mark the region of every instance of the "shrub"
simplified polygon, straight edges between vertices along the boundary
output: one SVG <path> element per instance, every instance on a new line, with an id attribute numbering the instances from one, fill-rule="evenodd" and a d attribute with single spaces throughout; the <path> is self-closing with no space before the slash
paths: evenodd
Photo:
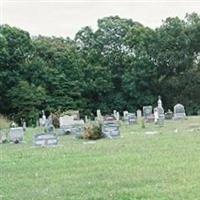
<path id="1" fill-rule="evenodd" d="M 103 136 L 101 129 L 101 125 L 98 123 L 93 123 L 91 122 L 87 124 L 86 123 L 84 132 L 83 137 L 83 139 L 94 140 L 102 138 Z"/>
<path id="2" fill-rule="evenodd" d="M 0 129 L 2 129 L 9 128 L 10 124 L 10 121 L 5 117 L 1 115 L 0 116 Z"/>

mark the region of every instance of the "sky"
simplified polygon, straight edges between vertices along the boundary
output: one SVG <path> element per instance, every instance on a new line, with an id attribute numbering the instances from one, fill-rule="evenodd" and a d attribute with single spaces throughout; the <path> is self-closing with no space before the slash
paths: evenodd
<path id="1" fill-rule="evenodd" d="M 8 24 L 22 29 L 28 31 L 31 35 L 60 36 L 65 37 L 69 36 L 73 39 L 75 35 L 83 26 L 90 26 L 95 30 L 97 27 L 97 20 L 104 17 L 117 15 L 123 18 L 128 18 L 141 23 L 146 26 L 153 28 L 159 27 L 167 17 L 173 17 L 177 16 L 183 19 L 186 13 L 196 12 L 200 14 L 200 0 L 190 0 L 186 1 L 182 0 L 139 0 L 76 0 L 72 1 L 68 0 L 0 0 L 0 24 Z"/>

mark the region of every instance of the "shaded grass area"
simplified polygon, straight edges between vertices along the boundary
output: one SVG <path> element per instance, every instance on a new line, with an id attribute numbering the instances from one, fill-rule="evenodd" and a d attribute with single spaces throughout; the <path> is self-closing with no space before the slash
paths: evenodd
<path id="1" fill-rule="evenodd" d="M 36 148 L 32 146 L 32 137 L 34 133 L 42 132 L 40 129 L 28 129 L 25 138 L 25 143 L 17 145 L 9 144 L 4 144 L 0 146 L 0 199 L 5 200 L 49 200 L 53 199 L 72 200 L 114 199 L 119 200 L 157 200 L 174 199 L 172 200 L 185 199 L 190 200 L 199 199 L 200 177 L 199 169 L 200 163 L 200 118 L 196 117 L 191 117 L 185 121 L 166 121 L 164 127 L 159 127 L 153 124 L 147 124 L 145 129 L 142 129 L 140 124 L 129 126 L 121 125 L 121 138 L 112 140 L 106 139 L 97 140 L 95 144 L 88 144 L 83 140 L 78 140 L 71 136 L 66 136 L 60 137 L 59 146 L 55 148 Z M 148 131 L 157 131 L 159 134 L 151 135 L 144 134 Z"/>

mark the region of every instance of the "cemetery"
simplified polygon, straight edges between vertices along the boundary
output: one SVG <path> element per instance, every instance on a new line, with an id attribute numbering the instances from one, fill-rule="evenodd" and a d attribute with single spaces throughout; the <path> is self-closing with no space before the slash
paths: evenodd
<path id="1" fill-rule="evenodd" d="M 94 1 L 90 0 L 72 1 L 68 0 L 56 1 L 42 0 L 28 1 L 2 0 L 0 4 L 0 200 L 188 200 L 200 200 L 200 71 L 200 5 L 198 1 L 170 1 L 148 0 L 142 1 L 130 0 L 126 1 L 118 0 Z"/>
<path id="2" fill-rule="evenodd" d="M 194 178 L 198 173 L 199 158 L 198 151 L 200 140 L 200 117 L 196 116 L 186 116 L 184 105 L 179 104 L 175 105 L 173 114 L 169 109 L 165 114 L 160 96 L 153 114 L 151 106 L 143 106 L 143 113 L 138 109 L 135 113 L 124 111 L 122 116 L 115 110 L 112 114 L 103 116 L 101 110 L 97 110 L 97 116 L 94 121 L 90 120 L 86 122 L 79 118 L 65 114 L 60 117 L 60 128 L 55 128 L 52 123 L 52 116 L 46 117 L 44 111 L 38 127 L 32 128 L 14 127 L 0 130 L 1 141 L 0 148 L 1 156 L 0 165 L 2 171 L 6 171 L 7 175 L 0 173 L 1 182 L 1 188 L 5 191 L 9 188 L 9 199 L 25 199 L 30 195 L 33 199 L 35 195 L 40 196 L 38 199 L 54 199 L 69 195 L 71 199 L 96 199 L 99 195 L 102 199 L 106 199 L 111 196 L 111 199 L 117 199 L 124 196 L 128 199 L 150 196 L 159 200 L 162 195 L 168 199 L 173 199 L 175 193 L 181 196 L 190 192 L 190 185 L 194 185 L 197 195 L 198 193 L 199 180 Z M 12 193 L 11 191 L 17 188 L 20 185 L 18 192 Z M 8 196 L 3 191 L 1 197 Z M 128 193 L 125 185 L 129 185 Z M 13 178 L 18 180 L 18 182 L 13 182 Z M 171 117 L 166 117 L 169 112 Z M 62 181 L 62 185 L 57 183 Z M 190 174 L 192 169 L 193 175 Z"/>

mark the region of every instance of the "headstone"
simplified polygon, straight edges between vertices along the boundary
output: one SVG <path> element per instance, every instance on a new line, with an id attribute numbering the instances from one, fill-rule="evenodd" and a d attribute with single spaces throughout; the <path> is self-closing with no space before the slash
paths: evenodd
<path id="1" fill-rule="evenodd" d="M 154 115 L 152 113 L 152 106 L 143 106 L 143 112 L 144 120 L 147 122 L 153 122 L 154 120 Z"/>
<path id="2" fill-rule="evenodd" d="M 84 131 L 84 121 L 82 120 L 68 120 L 70 121 L 65 121 L 65 123 L 60 126 L 60 129 L 59 134 L 62 135 L 73 134 L 77 136 L 78 135 L 82 134 Z"/>
<path id="3" fill-rule="evenodd" d="M 74 120 L 74 118 L 75 117 L 66 115 L 61 117 L 60 116 L 59 121 L 60 127 L 67 125 L 70 123 L 72 123 Z"/>
<path id="4" fill-rule="evenodd" d="M 115 117 L 118 122 L 120 120 L 120 116 L 119 112 L 116 112 L 116 117 Z"/>
<path id="5" fill-rule="evenodd" d="M 186 119 L 186 115 L 184 106 L 181 104 L 176 104 L 174 107 L 174 115 L 173 119 L 176 120 L 182 119 Z"/>
<path id="6" fill-rule="evenodd" d="M 50 114 L 48 118 L 47 120 L 46 118 L 46 125 L 45 123 L 46 132 L 49 134 L 54 134 L 54 129 L 52 115 Z"/>
<path id="7" fill-rule="evenodd" d="M 34 136 L 34 144 L 37 146 L 45 146 L 43 147 L 48 146 L 46 147 L 50 146 L 54 146 L 58 144 L 58 140 L 57 136 L 50 134 L 38 134 Z"/>
<path id="8" fill-rule="evenodd" d="M 127 122 L 128 120 L 128 111 L 123 111 L 123 120 Z"/>
<path id="9" fill-rule="evenodd" d="M 10 128 L 9 136 L 9 140 L 15 143 L 18 143 L 23 141 L 24 136 L 24 132 L 23 127 L 19 127 L 15 128 Z"/>
<path id="10" fill-rule="evenodd" d="M 102 121 L 103 119 L 103 117 L 102 117 L 100 109 L 98 109 L 97 112 L 97 119 L 98 121 Z"/>
<path id="11" fill-rule="evenodd" d="M 158 122 L 159 116 L 158 112 L 158 108 L 156 108 L 158 107 L 154 108 L 154 121 L 156 125 Z"/>
<path id="12" fill-rule="evenodd" d="M 137 111 L 137 118 L 141 118 L 142 116 L 142 112 L 139 108 Z"/>
<path id="13" fill-rule="evenodd" d="M 136 113 L 128 113 L 128 124 L 131 125 L 129 124 L 133 124 L 137 123 L 137 118 L 135 114 Z"/>
<path id="14" fill-rule="evenodd" d="M 85 117 L 85 123 L 89 122 L 88 121 L 88 117 L 86 115 Z"/>
<path id="15" fill-rule="evenodd" d="M 165 119 L 168 120 L 172 119 L 173 117 L 173 113 L 169 108 L 168 110 L 165 114 Z"/>
<path id="16" fill-rule="evenodd" d="M 102 133 L 103 133 L 105 137 L 111 138 L 115 138 L 120 136 L 119 124 L 118 123 L 116 119 L 115 121 L 115 118 L 111 116 L 107 116 L 104 120 L 103 122 L 102 129 Z"/>
<path id="17" fill-rule="evenodd" d="M 158 113 L 158 123 L 161 127 L 164 123 L 165 115 L 164 114 L 164 110 L 162 106 L 162 101 L 160 95 L 158 98 L 158 105 L 157 109 Z"/>
<path id="18" fill-rule="evenodd" d="M 5 143 L 7 140 L 7 133 L 8 135 L 7 129 L 0 129 L 0 144 Z"/>

